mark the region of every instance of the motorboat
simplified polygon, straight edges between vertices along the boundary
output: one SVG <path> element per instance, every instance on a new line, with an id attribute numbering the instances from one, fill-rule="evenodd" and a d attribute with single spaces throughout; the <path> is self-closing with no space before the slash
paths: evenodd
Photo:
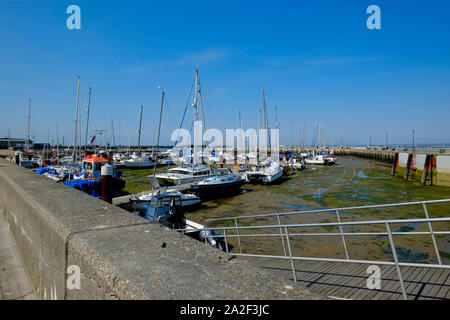
<path id="1" fill-rule="evenodd" d="M 320 154 L 316 155 L 313 155 L 304 159 L 306 164 L 317 165 L 330 165 L 335 164 L 335 158 L 333 158 L 327 155 Z"/>
<path id="2" fill-rule="evenodd" d="M 102 188 L 101 167 L 106 164 L 113 165 L 113 160 L 107 152 L 102 151 L 95 154 L 87 155 L 82 161 L 81 168 L 78 164 L 63 166 L 59 165 L 39 168 L 36 173 L 44 175 L 56 181 L 63 181 L 65 185 L 81 191 L 90 195 L 96 198 L 102 198 Z M 120 196 L 125 185 L 125 181 L 121 177 L 121 171 L 114 171 L 112 179 L 112 189 L 113 197 Z"/>
<path id="3" fill-rule="evenodd" d="M 137 208 L 140 206 L 145 205 L 155 197 L 161 195 L 161 194 L 173 196 L 179 196 L 183 207 L 188 207 L 197 205 L 201 203 L 200 197 L 194 194 L 185 194 L 176 189 L 169 189 L 165 190 L 159 189 L 160 190 L 142 192 L 142 193 L 134 195 L 130 200 L 135 208 Z"/>
<path id="4" fill-rule="evenodd" d="M 215 175 L 208 178 L 192 185 L 192 191 L 196 194 L 202 198 L 221 196 L 238 193 L 240 190 L 241 186 L 245 183 L 245 179 L 241 177 L 235 177 L 231 174 L 225 174 L 221 175 Z"/>
<path id="5" fill-rule="evenodd" d="M 305 161 L 304 159 L 299 159 L 291 158 L 289 162 L 289 165 L 292 170 L 298 170 L 296 171 L 302 170 L 306 168 Z"/>
<path id="6" fill-rule="evenodd" d="M 252 167 L 251 170 L 245 172 L 245 177 L 246 181 L 253 183 L 258 183 L 269 184 L 274 182 L 280 178 L 283 173 L 283 169 L 280 165 L 280 163 L 276 161 L 272 161 L 269 159 L 257 165 Z"/>
<path id="7" fill-rule="evenodd" d="M 151 154 L 143 154 L 141 155 L 137 154 L 133 154 L 130 159 L 127 159 L 123 161 L 124 166 L 127 168 L 148 168 L 153 167 L 155 163 L 152 158 Z"/>
<path id="8" fill-rule="evenodd" d="M 212 176 L 209 168 L 203 165 L 190 166 L 188 165 L 179 167 L 171 168 L 165 173 L 156 174 L 155 176 L 156 180 L 160 186 L 171 186 L 198 182 Z M 153 182 L 153 176 L 148 176 L 150 184 L 154 183 Z"/>
<path id="9" fill-rule="evenodd" d="M 132 200 L 133 213 L 153 222 L 159 223 L 169 228 L 177 230 L 177 229 L 184 234 L 200 241 L 206 242 L 220 250 L 225 250 L 226 246 L 224 237 L 210 229 L 206 229 L 203 225 L 190 220 L 184 217 L 183 206 L 181 197 L 178 195 L 163 193 L 159 193 L 152 196 L 150 201 Z"/>

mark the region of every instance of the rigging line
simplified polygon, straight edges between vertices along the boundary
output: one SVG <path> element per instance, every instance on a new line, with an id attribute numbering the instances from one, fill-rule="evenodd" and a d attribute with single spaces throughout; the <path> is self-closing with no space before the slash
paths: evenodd
<path id="1" fill-rule="evenodd" d="M 173 147 L 174 149 L 177 144 L 180 136 L 180 129 L 182 128 L 185 117 L 189 106 L 189 101 L 191 100 L 192 92 L 194 87 L 195 79 L 194 79 L 188 96 L 185 108 L 183 114 L 181 122 L 179 128 L 177 138 L 173 146 L 172 150 L 173 152 Z M 168 172 L 170 166 L 170 162 L 168 162 L 166 173 Z"/>

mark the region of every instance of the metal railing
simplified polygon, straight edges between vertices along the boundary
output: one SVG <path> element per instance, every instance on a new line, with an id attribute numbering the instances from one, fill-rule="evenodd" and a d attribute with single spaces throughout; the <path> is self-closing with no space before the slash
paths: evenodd
<path id="1" fill-rule="evenodd" d="M 436 240 L 436 235 L 450 235 L 450 231 L 434 231 L 431 223 L 442 222 L 450 222 L 450 217 L 430 218 L 426 204 L 450 202 L 450 198 L 442 200 L 437 200 L 390 204 L 340 208 L 312 210 L 241 216 L 208 219 L 204 222 L 222 222 L 232 220 L 235 226 L 219 226 L 209 227 L 205 226 L 205 230 L 212 230 L 222 234 L 218 235 L 209 235 L 208 238 L 224 238 L 226 254 L 230 256 L 240 256 L 285 259 L 289 258 L 294 281 L 298 281 L 294 261 L 298 260 L 330 262 L 347 262 L 363 264 L 374 264 L 395 266 L 403 297 L 407 300 L 407 294 L 402 274 L 400 267 L 416 267 L 450 269 L 450 265 L 443 265 Z M 293 237 L 313 236 L 317 237 L 326 236 L 336 236 L 341 238 L 346 259 L 311 257 L 294 256 L 291 239 Z M 394 241 L 394 236 L 407 234 L 412 235 L 430 235 L 438 264 L 424 263 L 400 262 L 397 253 Z M 393 261 L 351 259 L 345 238 L 353 236 L 387 236 L 389 240 Z M 339 213 L 343 211 L 402 206 L 422 205 L 424 212 L 425 218 L 403 219 L 394 219 L 342 222 Z M 284 255 L 275 255 L 244 253 L 242 247 L 241 240 L 249 237 L 253 238 L 264 237 L 279 237 L 281 241 Z M 333 222 L 289 224 L 281 222 L 280 217 L 308 213 L 317 213 L 320 212 L 336 212 L 337 222 Z M 276 217 L 278 223 L 274 224 L 243 226 L 238 224 L 238 220 L 264 217 Z M 386 232 L 344 232 L 344 227 L 353 226 L 362 226 L 365 225 L 384 225 Z M 391 224 L 427 224 L 428 231 L 391 231 Z M 339 232 L 293 232 L 292 228 L 314 228 L 316 227 L 338 227 Z M 237 238 L 239 253 L 230 251 L 227 241 L 232 238 Z M 265 232 L 246 234 L 242 232 L 256 229 L 263 230 L 277 230 L 272 233 Z"/>

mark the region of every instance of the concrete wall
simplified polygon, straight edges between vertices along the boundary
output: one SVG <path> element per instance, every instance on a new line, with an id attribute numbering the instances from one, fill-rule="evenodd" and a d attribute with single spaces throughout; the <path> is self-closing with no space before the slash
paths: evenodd
<path id="1" fill-rule="evenodd" d="M 8 222 L 10 230 L 18 248 L 25 271 L 37 295 L 44 299 L 287 299 L 315 299 L 320 297 L 290 281 L 275 278 L 270 274 L 240 259 L 227 260 L 226 254 L 206 244 L 197 241 L 157 224 L 153 224 L 124 210 L 94 198 L 0 159 L 0 212 Z M 66 272 L 71 264 L 81 269 L 81 289 L 69 289 L 66 285 L 68 277 Z"/>
<path id="2" fill-rule="evenodd" d="M 450 155 L 448 156 L 437 156 L 436 161 L 436 184 L 440 185 L 449 186 L 450 186 Z"/>

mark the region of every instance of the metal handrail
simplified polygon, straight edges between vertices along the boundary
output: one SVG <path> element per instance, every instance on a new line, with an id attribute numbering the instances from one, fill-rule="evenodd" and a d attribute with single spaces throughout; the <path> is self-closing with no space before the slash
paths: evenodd
<path id="1" fill-rule="evenodd" d="M 433 231 L 432 223 L 439 222 L 450 222 L 450 217 L 430 218 L 426 204 L 435 203 L 450 202 L 450 198 L 449 199 L 435 200 L 379 205 L 313 210 L 255 215 L 229 217 L 209 219 L 204 221 L 217 221 L 234 220 L 234 226 L 227 227 L 223 226 L 209 227 L 205 226 L 203 230 L 221 230 L 223 235 L 216 235 L 210 234 L 205 236 L 205 242 L 210 238 L 224 238 L 225 242 L 225 248 L 227 255 L 270 258 L 289 259 L 291 266 L 295 282 L 297 278 L 294 261 L 299 260 L 313 261 L 346 262 L 372 264 L 390 265 L 395 266 L 404 299 L 408 299 L 400 267 L 402 266 L 436 268 L 450 269 L 450 265 L 443 265 L 440 256 L 436 240 L 434 235 L 450 235 L 450 231 Z M 290 238 L 298 236 L 341 236 L 345 252 L 346 259 L 323 258 L 311 257 L 298 257 L 293 255 Z M 436 255 L 438 264 L 428 264 L 404 262 L 399 261 L 396 250 L 393 237 L 395 235 L 431 235 L 432 240 Z M 345 237 L 348 236 L 381 236 L 389 236 L 389 241 L 394 261 L 379 261 L 350 259 Z M 379 208 L 410 205 L 416 205 L 421 204 L 423 208 L 426 218 L 402 219 L 393 219 L 362 221 L 341 222 L 339 212 L 341 210 L 349 210 L 373 208 Z M 280 237 L 282 241 L 284 256 L 242 253 L 241 239 L 246 237 Z M 280 215 L 289 215 L 301 213 L 320 212 L 336 211 L 338 222 L 313 223 L 302 223 L 282 224 L 280 220 Z M 237 219 L 246 218 L 264 217 L 265 216 L 276 216 L 278 224 L 243 226 L 238 226 Z M 342 228 L 346 226 L 365 225 L 376 225 L 381 223 L 386 227 L 386 232 L 344 232 Z M 400 223 L 427 223 L 429 231 L 391 231 L 391 225 Z M 289 228 L 298 228 L 327 227 L 325 226 L 339 227 L 339 232 L 293 232 L 289 233 Z M 280 233 L 265 233 L 243 234 L 240 231 L 253 229 L 278 229 Z M 229 249 L 227 241 L 230 238 L 237 238 L 239 249 L 239 253 L 231 253 Z M 189 229 L 178 229 L 183 233 Z M 228 232 L 234 230 L 235 234 Z"/>
<path id="2" fill-rule="evenodd" d="M 220 226 L 216 227 L 206 227 L 201 230 L 231 230 L 256 229 L 262 229 L 286 227 L 316 227 L 331 226 L 362 225 L 371 224 L 369 225 L 378 224 L 384 224 L 387 222 L 391 224 L 400 223 L 416 223 L 431 222 L 450 221 L 450 217 L 443 217 L 441 218 L 425 218 L 403 219 L 396 219 L 376 220 L 362 221 L 340 222 L 309 223 L 303 224 L 292 224 L 270 225 L 237 226 L 225 227 Z M 188 229 L 177 229 L 180 231 L 186 230 Z"/>
<path id="3" fill-rule="evenodd" d="M 411 202 L 397 203 L 377 205 L 358 206 L 350 207 L 332 208 L 308 210 L 296 211 L 284 212 L 280 212 L 264 214 L 260 214 L 240 216 L 235 216 L 205 219 L 204 222 L 219 221 L 235 219 L 257 218 L 273 216 L 281 216 L 299 214 L 309 213 L 326 212 L 340 210 L 338 211 L 349 210 L 368 209 L 398 206 L 402 206 L 424 204 L 439 203 L 446 202 L 450 202 L 450 199 L 440 199 L 438 200 L 431 200 Z"/>

